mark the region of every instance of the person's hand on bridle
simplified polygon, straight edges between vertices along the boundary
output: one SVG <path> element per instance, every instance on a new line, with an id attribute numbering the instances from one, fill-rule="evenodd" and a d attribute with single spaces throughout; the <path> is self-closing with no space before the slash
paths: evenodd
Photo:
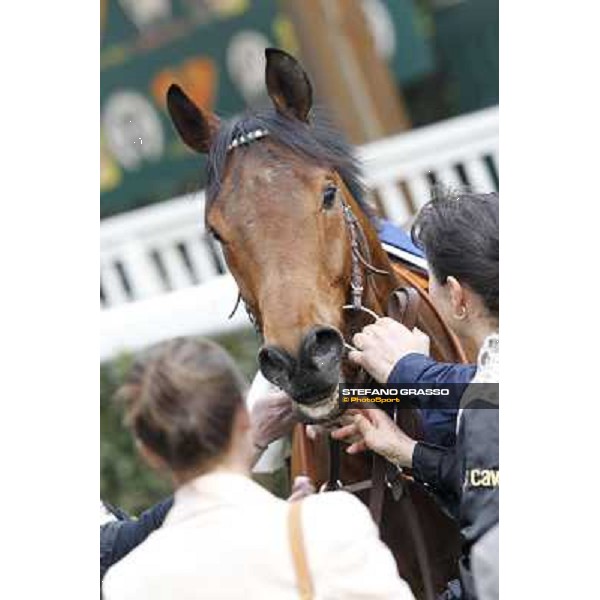
<path id="1" fill-rule="evenodd" d="M 352 423 L 344 426 L 331 433 L 332 438 L 340 440 L 352 440 L 346 452 L 350 454 L 355 454 L 369 449 L 379 454 L 392 463 L 400 467 L 411 467 L 414 448 L 417 442 L 404 433 L 383 410 L 376 408 L 368 409 L 352 409 L 347 411 L 347 416 L 352 418 Z"/>
<path id="2" fill-rule="evenodd" d="M 293 427 L 296 422 L 292 402 L 289 396 L 283 392 L 278 391 L 269 393 L 263 396 L 256 401 L 251 411 L 250 416 L 252 428 L 252 437 L 253 443 L 256 449 L 261 452 L 273 441 L 291 433 Z"/>
<path id="3" fill-rule="evenodd" d="M 384 317 L 379 319 L 374 323 L 367 326 L 353 336 L 352 342 L 357 350 L 350 351 L 348 355 L 349 360 L 363 368 L 380 383 L 386 383 L 396 363 L 405 356 L 412 353 L 429 354 L 430 341 L 428 336 L 417 328 L 410 330 L 400 323 L 389 317 Z"/>

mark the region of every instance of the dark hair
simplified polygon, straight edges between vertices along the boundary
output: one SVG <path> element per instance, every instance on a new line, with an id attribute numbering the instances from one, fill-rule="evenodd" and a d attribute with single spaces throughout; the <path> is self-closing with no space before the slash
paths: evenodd
<path id="1" fill-rule="evenodd" d="M 479 194 L 468 192 L 455 192 L 446 190 L 437 192 L 435 198 L 423 207 L 412 228 L 411 235 L 414 242 L 424 250 L 433 273 L 440 282 L 444 283 L 448 276 L 453 276 L 480 295 L 485 305 L 492 315 L 497 317 L 499 310 L 499 198 L 497 193 Z"/>
<path id="2" fill-rule="evenodd" d="M 126 403 L 125 422 L 143 444 L 163 459 L 175 471 L 192 469 L 205 470 L 229 448 L 235 414 L 244 401 L 247 385 L 243 376 L 229 355 L 215 343 L 205 340 L 178 338 L 171 341 L 158 344 L 142 355 L 134 364 L 123 385 L 117 393 L 117 398 Z"/>

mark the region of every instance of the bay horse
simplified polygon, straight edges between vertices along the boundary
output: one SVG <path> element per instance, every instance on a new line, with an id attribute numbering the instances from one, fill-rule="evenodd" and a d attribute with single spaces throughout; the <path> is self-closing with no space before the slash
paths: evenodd
<path id="1" fill-rule="evenodd" d="M 390 300 L 399 287 L 421 298 L 413 323 L 430 336 L 433 357 L 449 362 L 464 362 L 466 355 L 429 300 L 426 277 L 399 263 L 393 265 L 377 238 L 377 219 L 365 198 L 358 164 L 342 137 L 333 127 L 311 117 L 312 87 L 309 78 L 295 58 L 280 50 L 266 49 L 266 85 L 273 107 L 224 122 L 198 106 L 174 83 L 167 92 L 167 106 L 171 118 L 184 143 L 198 153 L 208 155 L 205 219 L 207 230 L 218 240 L 247 310 L 264 341 L 257 358 L 261 372 L 271 382 L 289 394 L 303 423 L 332 423 L 339 419 L 338 383 L 364 381 L 359 369 L 348 361 L 344 351 L 354 332 L 389 310 Z M 381 536 L 395 555 L 400 575 L 408 581 L 416 597 L 430 597 L 456 575 L 459 543 L 458 529 L 421 487 L 408 480 L 404 482 L 404 495 L 410 499 L 411 511 L 399 510 L 390 490 L 381 486 Z M 328 471 L 337 460 L 336 475 L 346 484 L 369 480 L 372 456 L 329 455 L 326 442 L 308 439 L 302 423 L 294 431 L 292 473 L 307 472 L 318 486 L 329 480 Z M 399 424 L 413 437 L 422 435 L 417 411 L 400 410 Z M 369 489 L 357 490 L 357 495 L 366 501 Z M 426 553 L 427 575 L 419 557 Z M 371 496 L 376 494 L 373 471 Z M 418 540 L 413 534 L 418 519 Z"/>

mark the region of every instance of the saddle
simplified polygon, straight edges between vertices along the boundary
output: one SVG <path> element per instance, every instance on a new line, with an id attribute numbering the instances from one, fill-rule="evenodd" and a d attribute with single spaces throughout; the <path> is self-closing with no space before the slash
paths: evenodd
<path id="1" fill-rule="evenodd" d="M 408 266 L 426 275 L 427 271 L 427 263 L 423 252 L 413 243 L 409 234 L 405 232 L 402 228 L 384 219 L 380 219 L 377 233 L 383 248 L 391 258 L 400 260 Z"/>

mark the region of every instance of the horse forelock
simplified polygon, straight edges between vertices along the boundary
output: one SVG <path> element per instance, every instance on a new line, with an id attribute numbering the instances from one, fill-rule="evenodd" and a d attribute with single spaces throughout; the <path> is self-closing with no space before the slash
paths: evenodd
<path id="1" fill-rule="evenodd" d="M 258 130 L 266 130 L 269 134 L 260 141 L 250 142 L 243 151 L 246 151 L 262 141 L 270 139 L 280 144 L 300 157 L 320 166 L 328 167 L 337 171 L 360 208 L 372 220 L 376 219 L 374 213 L 366 199 L 360 163 L 354 154 L 352 148 L 344 139 L 340 132 L 334 128 L 323 113 L 317 113 L 309 124 L 283 116 L 272 109 L 248 113 L 231 120 L 223 122 L 211 147 L 208 157 L 207 206 L 215 199 L 219 192 L 225 173 L 225 166 L 232 142 L 237 138 Z"/>

